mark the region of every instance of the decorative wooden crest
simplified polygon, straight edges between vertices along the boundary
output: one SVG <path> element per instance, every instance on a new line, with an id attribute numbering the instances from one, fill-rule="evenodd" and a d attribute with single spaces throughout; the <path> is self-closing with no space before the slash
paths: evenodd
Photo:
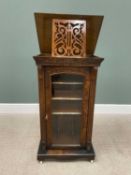
<path id="1" fill-rule="evenodd" d="M 84 20 L 69 20 L 53 19 L 52 22 L 52 56 L 66 56 L 85 57 L 86 55 L 86 21 Z"/>

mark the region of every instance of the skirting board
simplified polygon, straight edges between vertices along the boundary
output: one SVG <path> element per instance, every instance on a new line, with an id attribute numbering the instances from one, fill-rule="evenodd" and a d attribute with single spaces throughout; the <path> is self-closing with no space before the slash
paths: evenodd
<path id="1" fill-rule="evenodd" d="M 7 103 L 0 103 L 0 114 L 38 114 L 39 112 L 39 105 L 35 103 L 29 104 L 23 103 L 25 104 L 18 103 L 20 104 L 12 103 L 13 104 Z M 131 105 L 126 105 L 110 104 L 95 104 L 95 114 L 131 114 Z"/>

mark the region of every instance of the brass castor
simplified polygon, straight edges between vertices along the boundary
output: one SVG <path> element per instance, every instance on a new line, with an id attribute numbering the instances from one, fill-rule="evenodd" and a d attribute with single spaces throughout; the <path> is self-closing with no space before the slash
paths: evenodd
<path id="1" fill-rule="evenodd" d="M 43 164 L 45 162 L 43 161 L 39 161 L 40 164 Z"/>
<path id="2" fill-rule="evenodd" d="M 93 164 L 94 162 L 94 160 L 89 160 L 91 161 L 89 162 Z"/>

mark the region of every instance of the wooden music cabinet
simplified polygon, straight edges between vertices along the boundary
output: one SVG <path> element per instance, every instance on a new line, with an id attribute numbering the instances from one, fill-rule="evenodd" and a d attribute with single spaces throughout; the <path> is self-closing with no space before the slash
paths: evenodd
<path id="1" fill-rule="evenodd" d="M 46 159 L 67 159 L 67 160 L 83 158 L 92 161 L 95 157 L 92 141 L 93 114 L 94 110 L 95 94 L 96 87 L 97 70 L 103 60 L 104 59 L 93 55 L 103 19 L 103 16 L 76 15 L 39 13 L 35 13 L 35 19 L 40 51 L 40 55 L 34 56 L 38 71 L 39 95 L 40 117 L 40 132 L 41 136 L 40 141 L 37 158 L 40 162 Z"/>

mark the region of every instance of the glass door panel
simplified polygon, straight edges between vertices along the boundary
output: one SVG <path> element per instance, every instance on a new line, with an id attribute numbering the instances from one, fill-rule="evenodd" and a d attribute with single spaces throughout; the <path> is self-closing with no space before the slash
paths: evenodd
<path id="1" fill-rule="evenodd" d="M 79 75 L 73 74 L 56 74 L 51 77 L 51 118 L 52 138 L 52 143 L 55 144 L 80 144 L 81 123 L 82 109 L 83 86 L 84 81 L 84 77 Z"/>

